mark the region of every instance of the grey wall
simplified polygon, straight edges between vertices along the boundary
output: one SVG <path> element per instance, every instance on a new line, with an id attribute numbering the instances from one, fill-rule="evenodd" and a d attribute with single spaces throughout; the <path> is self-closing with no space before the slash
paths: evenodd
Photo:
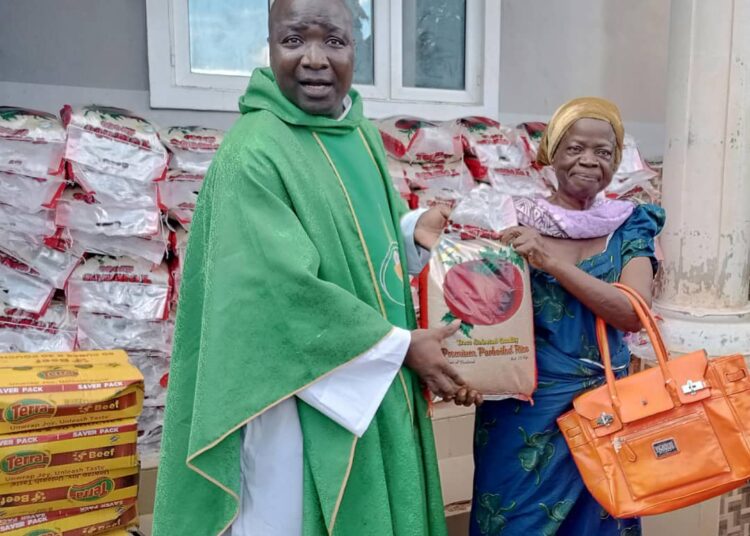
<path id="1" fill-rule="evenodd" d="M 148 77 L 145 0 L 0 0 L 0 80 L 31 83 L 136 90 L 148 90 Z"/>
<path id="2" fill-rule="evenodd" d="M 669 11 L 670 0 L 502 0 L 501 31 L 501 57 L 498 62 L 501 78 L 499 105 L 502 119 L 539 119 L 548 117 L 564 100 L 580 95 L 600 95 L 618 102 L 629 130 L 646 143 L 648 156 L 661 154 L 664 121 Z M 28 106 L 54 111 L 65 103 L 104 102 L 134 109 L 163 124 L 196 123 L 226 129 L 237 115 L 233 113 L 149 109 L 148 71 L 145 0 L 0 0 L 0 103 Z"/>

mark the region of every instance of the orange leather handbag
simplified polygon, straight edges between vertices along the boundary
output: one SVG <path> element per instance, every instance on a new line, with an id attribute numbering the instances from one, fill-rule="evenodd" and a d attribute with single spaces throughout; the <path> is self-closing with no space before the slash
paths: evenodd
<path id="1" fill-rule="evenodd" d="M 633 289 L 617 284 L 630 301 L 647 331 L 656 353 L 659 366 L 616 380 L 614 376 L 604 321 L 599 318 L 596 326 L 601 356 L 606 372 L 606 384 L 578 396 L 573 403 L 574 409 L 558 418 L 558 423 L 586 486 L 599 503 L 614 517 L 632 517 L 667 512 L 709 499 L 743 485 L 750 477 L 750 378 L 743 355 L 734 355 L 710 359 L 702 349 L 670 360 L 650 309 Z"/>

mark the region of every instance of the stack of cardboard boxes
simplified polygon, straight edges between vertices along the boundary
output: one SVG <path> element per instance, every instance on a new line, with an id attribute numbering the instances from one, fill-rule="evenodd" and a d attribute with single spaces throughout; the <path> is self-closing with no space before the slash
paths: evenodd
<path id="1" fill-rule="evenodd" d="M 136 501 L 138 492 L 137 419 L 143 405 L 143 376 L 129 361 L 123 351 L 101 351 L 54 354 L 0 354 L 0 536 L 40 536 L 123 535 L 138 524 Z"/>

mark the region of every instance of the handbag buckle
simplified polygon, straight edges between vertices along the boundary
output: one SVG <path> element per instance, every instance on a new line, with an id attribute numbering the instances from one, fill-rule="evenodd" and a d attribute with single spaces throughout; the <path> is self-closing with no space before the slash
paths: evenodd
<path id="1" fill-rule="evenodd" d="M 603 426 L 607 427 L 611 425 L 614 421 L 614 416 L 603 411 L 600 416 L 596 420 L 595 422 L 597 426 Z"/>
<path id="2" fill-rule="evenodd" d="M 682 385 L 681 387 L 683 394 L 690 395 L 695 395 L 699 391 L 708 387 L 704 381 L 696 381 L 688 380 L 686 384 Z"/>

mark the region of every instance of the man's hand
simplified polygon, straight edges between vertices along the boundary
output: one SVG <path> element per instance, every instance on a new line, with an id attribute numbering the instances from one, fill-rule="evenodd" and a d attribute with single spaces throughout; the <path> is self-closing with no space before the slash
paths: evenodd
<path id="1" fill-rule="evenodd" d="M 417 244 L 426 249 L 432 249 L 438 242 L 447 223 L 452 210 L 445 206 L 438 205 L 429 209 L 418 218 L 414 232 L 414 239 Z"/>
<path id="2" fill-rule="evenodd" d="M 441 344 L 442 340 L 450 336 L 460 328 L 460 321 L 456 321 L 447 326 L 430 329 L 421 329 L 412 331 L 411 342 L 405 358 L 404 365 L 414 371 L 427 386 L 432 393 L 447 401 L 454 400 L 456 404 L 468 406 L 474 403 L 481 404 L 482 400 L 480 395 L 474 390 L 470 389 L 456 371 L 447 361 L 443 355 Z"/>

